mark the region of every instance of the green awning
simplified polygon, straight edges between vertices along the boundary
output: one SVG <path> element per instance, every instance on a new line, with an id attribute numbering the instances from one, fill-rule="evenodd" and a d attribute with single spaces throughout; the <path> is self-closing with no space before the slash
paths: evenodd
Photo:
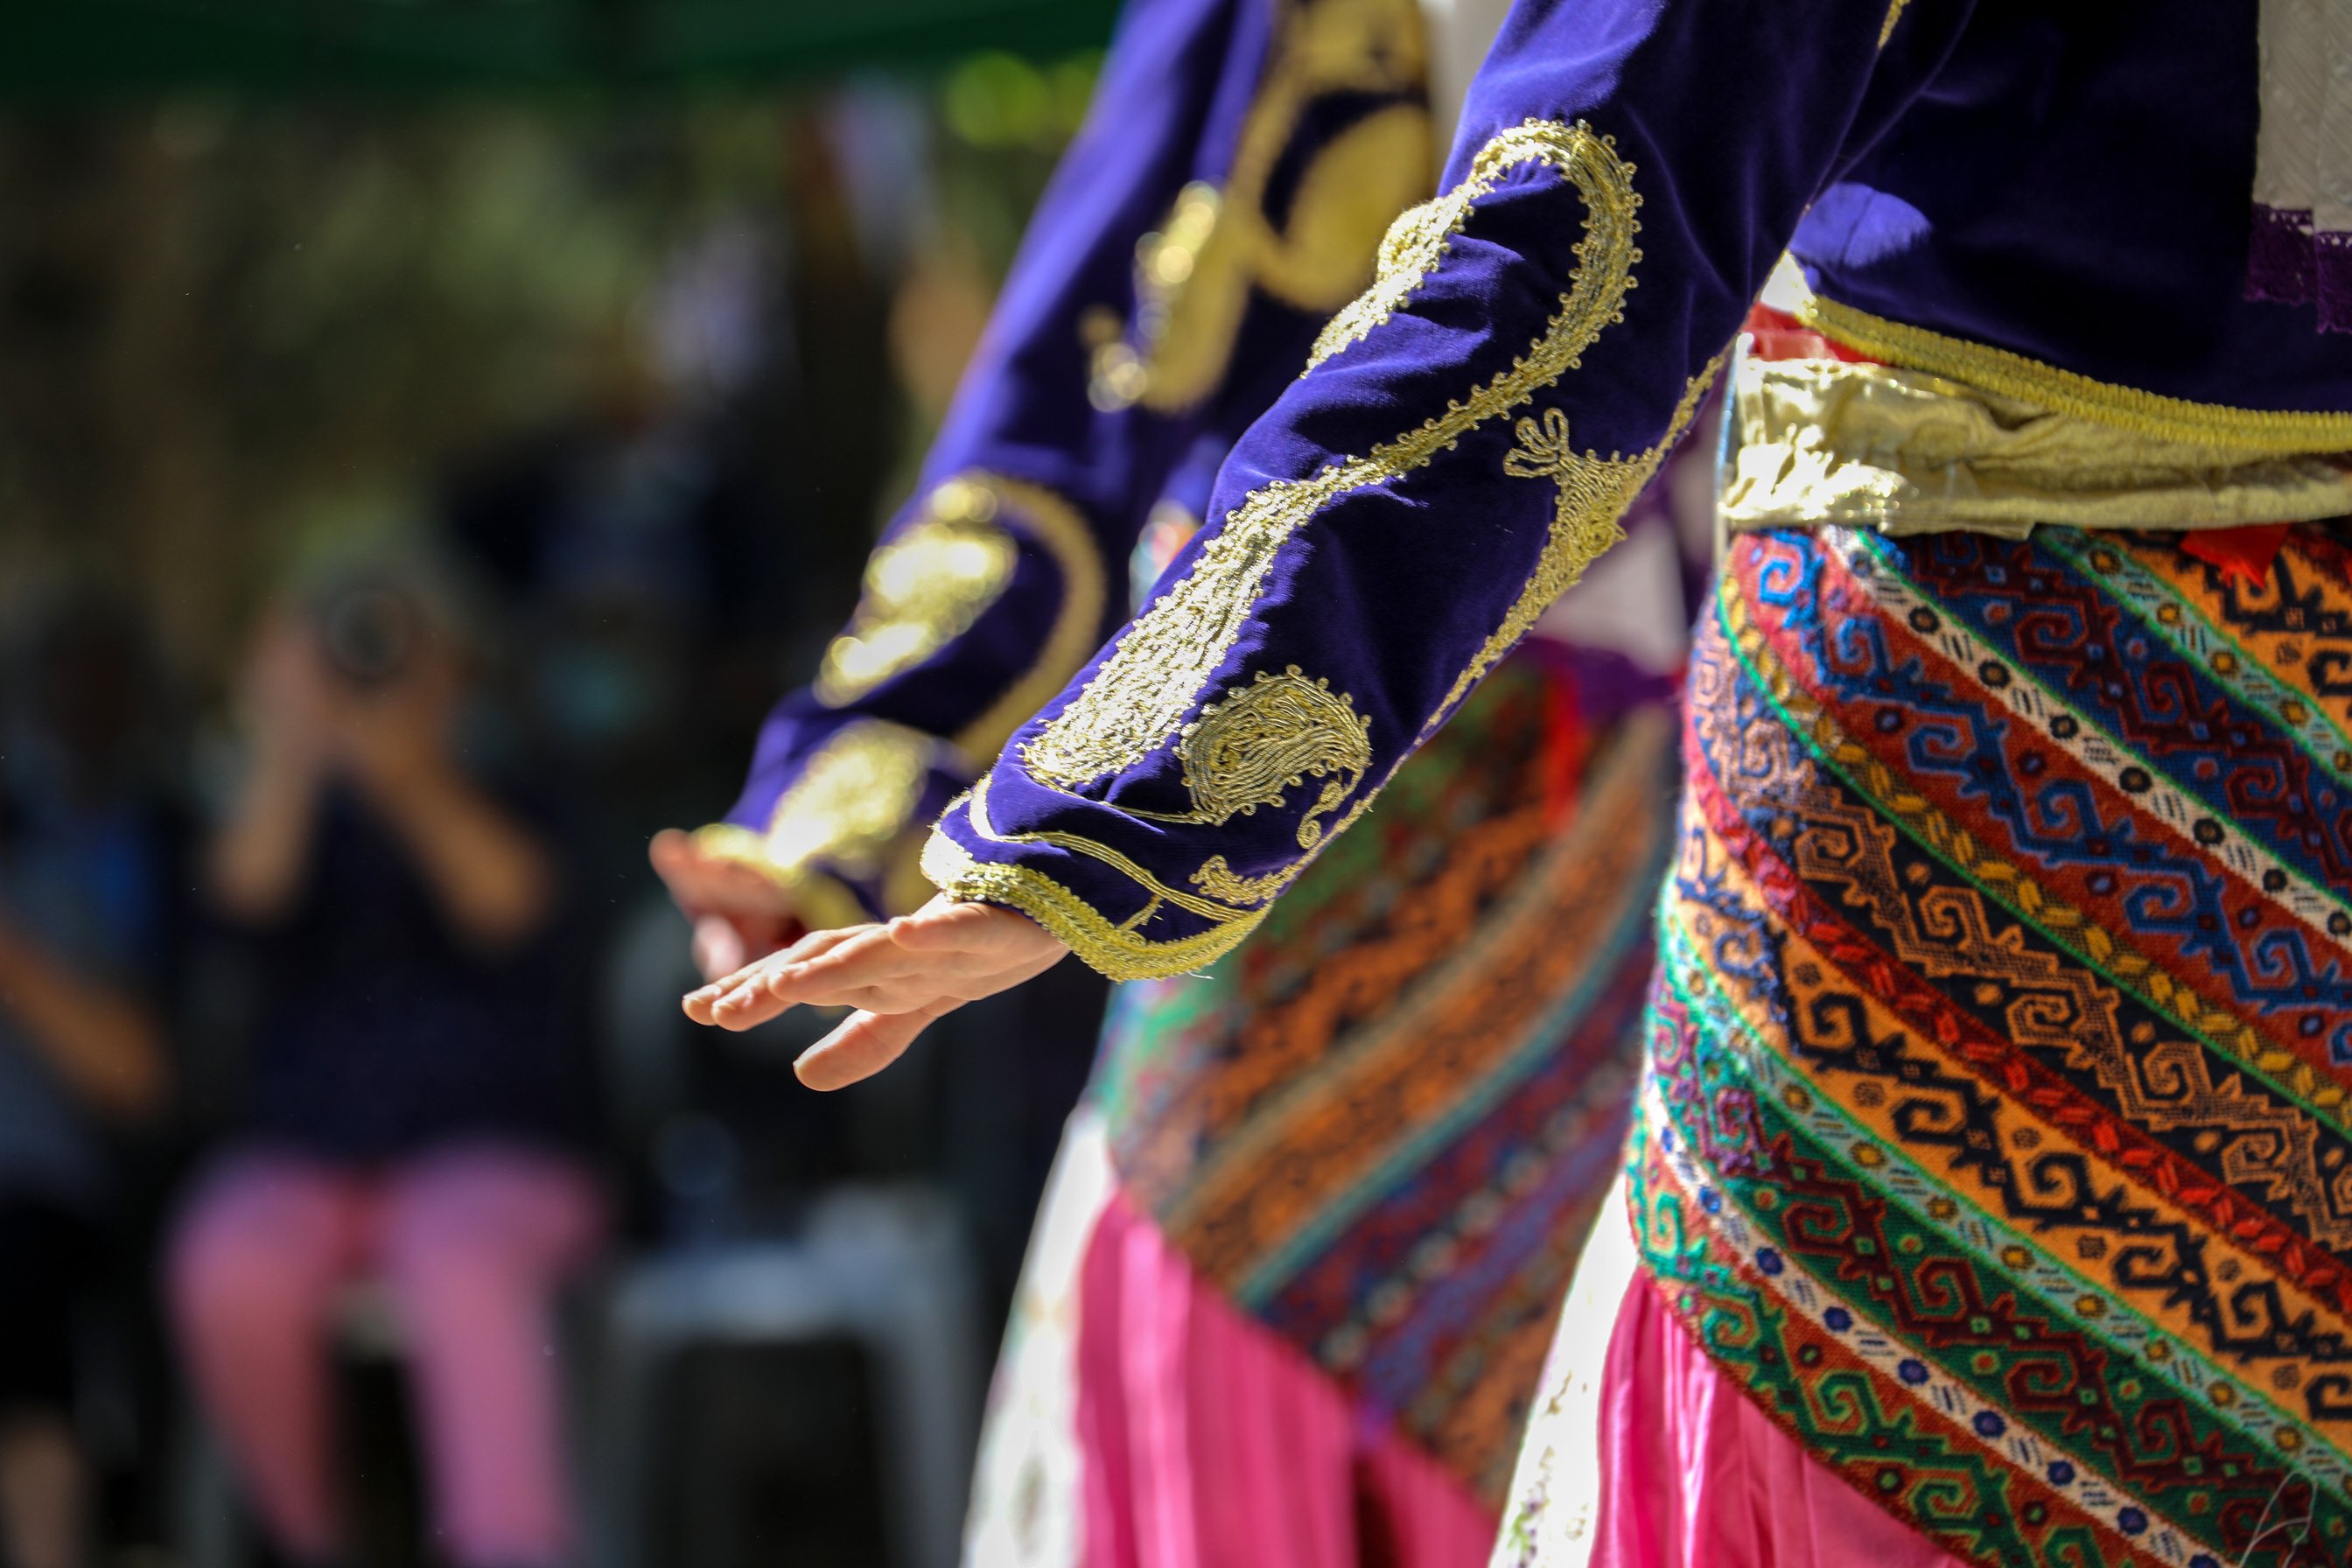
<path id="1" fill-rule="evenodd" d="M 991 48 L 1045 58 L 1098 45 L 1107 37 L 1118 0 L 22 0 L 0 5 L 0 96 L 19 104 L 220 92 L 282 96 L 378 93 L 393 95 L 757 84 L 869 67 L 929 67 L 963 53 Z"/>

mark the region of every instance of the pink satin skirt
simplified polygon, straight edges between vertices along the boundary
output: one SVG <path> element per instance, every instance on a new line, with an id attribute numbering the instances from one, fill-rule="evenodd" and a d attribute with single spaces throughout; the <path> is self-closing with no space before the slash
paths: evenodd
<path id="1" fill-rule="evenodd" d="M 1486 1568 L 1496 1519 L 1462 1483 L 1407 1441 L 1378 1412 L 1361 1409 L 1301 1353 L 1226 1302 L 1123 1196 L 1113 1193 L 1097 1218 L 1082 1263 L 1076 1412 L 1083 1461 L 1083 1568 Z"/>
<path id="2" fill-rule="evenodd" d="M 1644 1278 L 1636 1276 L 1624 1295 L 1607 1349 L 1600 1412 L 1601 1489 L 1598 1530 L 1590 1568 L 1967 1568 L 1814 1459 L 1712 1363 Z"/>

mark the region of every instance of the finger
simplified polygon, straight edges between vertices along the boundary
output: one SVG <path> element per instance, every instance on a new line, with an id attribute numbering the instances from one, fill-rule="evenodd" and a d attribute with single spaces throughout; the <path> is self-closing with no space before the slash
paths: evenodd
<path id="1" fill-rule="evenodd" d="M 847 942 L 863 933 L 880 930 L 877 927 L 850 927 L 811 932 L 785 950 L 764 956 L 688 994 L 681 1001 L 688 1016 L 698 1023 L 739 1029 L 751 1027 L 775 1016 L 793 1005 L 818 998 L 798 994 L 794 987 L 776 987 L 773 978 L 787 966 Z"/>
<path id="2" fill-rule="evenodd" d="M 869 926 L 818 934 L 826 940 L 809 939 L 745 973 L 745 989 L 760 989 L 780 999 L 828 1005 L 850 1004 L 849 994 L 881 984 L 902 983 L 918 978 L 927 968 L 926 960 L 898 946 L 887 926 Z"/>
<path id="3" fill-rule="evenodd" d="M 688 909 L 781 916 L 790 913 L 790 899 L 772 879 L 751 865 L 709 854 L 691 834 L 674 828 L 664 829 L 648 841 L 647 858 L 677 902 Z"/>
<path id="4" fill-rule="evenodd" d="M 653 836 L 647 846 L 648 859 L 654 869 L 667 880 L 675 874 L 682 874 L 689 870 L 698 858 L 694 851 L 690 835 L 678 828 L 665 828 Z"/>
<path id="5" fill-rule="evenodd" d="M 1067 947 L 1029 920 L 1011 911 L 941 898 L 918 911 L 825 952 L 799 954 L 769 973 L 762 983 L 772 994 L 797 1002 L 850 1005 L 884 1013 L 908 1012 L 940 995 L 976 1000 L 1044 971 L 1067 953 Z"/>
<path id="6" fill-rule="evenodd" d="M 794 1064 L 794 1074 L 810 1089 L 827 1091 L 841 1089 L 875 1075 L 898 1058 L 925 1027 L 961 1004 L 954 999 L 943 999 L 922 1008 L 897 1015 L 859 1011 L 799 1058 Z"/>
<path id="7" fill-rule="evenodd" d="M 688 1016 L 732 1033 L 754 1028 L 787 1012 L 798 1003 L 772 996 L 762 988 L 752 986 L 741 988 L 708 1005 L 701 1016 L 689 1005 Z"/>
<path id="8" fill-rule="evenodd" d="M 788 950 L 744 968 L 685 999 L 689 1016 L 731 1029 L 751 1028 L 794 1005 L 849 1006 L 886 1015 L 912 1012 L 944 998 L 971 999 L 993 994 L 1041 972 L 1066 954 L 1066 947 L 1033 922 L 1011 911 L 940 898 L 916 913 L 889 922 L 815 934 Z"/>
<path id="9" fill-rule="evenodd" d="M 711 982 L 742 968 L 751 956 L 743 933 L 734 921 L 720 914 L 705 914 L 693 921 L 692 951 L 698 972 Z"/>
<path id="10" fill-rule="evenodd" d="M 910 956 L 916 961 L 900 972 L 877 973 L 864 966 L 846 973 L 828 970 L 828 959 L 770 976 L 764 984 L 768 997 L 788 1003 L 852 1007 L 882 1014 L 907 1014 L 940 1002 L 962 1003 L 991 995 L 1019 984 L 1049 968 L 1068 952 L 1057 942 L 1048 942 L 1038 952 L 967 952 Z"/>

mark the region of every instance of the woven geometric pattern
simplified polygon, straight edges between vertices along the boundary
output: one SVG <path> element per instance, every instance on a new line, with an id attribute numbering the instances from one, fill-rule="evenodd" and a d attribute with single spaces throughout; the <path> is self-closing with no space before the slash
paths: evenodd
<path id="1" fill-rule="evenodd" d="M 1954 532 L 1896 542 L 1835 531 L 1738 540 L 1694 656 L 1680 858 L 1664 891 L 1634 1161 L 1636 1232 L 1659 1289 L 1718 1363 L 1827 1466 L 1957 1555 L 1988 1564 L 2168 1564 L 2178 1568 L 2334 1563 L 2352 1555 L 2352 569 L 2324 526 L 2296 529 L 2258 589 L 2188 557 L 2168 538 L 2042 529 L 2027 542 Z"/>

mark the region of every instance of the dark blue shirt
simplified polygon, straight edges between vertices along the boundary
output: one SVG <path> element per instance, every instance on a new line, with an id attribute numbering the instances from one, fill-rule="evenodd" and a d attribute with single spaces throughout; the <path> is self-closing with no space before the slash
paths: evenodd
<path id="1" fill-rule="evenodd" d="M 266 994 L 255 1044 L 250 1113 L 255 1131 L 333 1160 L 368 1162 L 396 1158 L 438 1142 L 488 1136 L 566 1144 L 583 1133 L 586 1054 L 561 919 L 510 950 L 487 951 L 453 928 L 404 844 L 352 795 L 336 790 L 323 803 L 310 870 L 297 907 L 272 930 L 259 934 Z"/>

